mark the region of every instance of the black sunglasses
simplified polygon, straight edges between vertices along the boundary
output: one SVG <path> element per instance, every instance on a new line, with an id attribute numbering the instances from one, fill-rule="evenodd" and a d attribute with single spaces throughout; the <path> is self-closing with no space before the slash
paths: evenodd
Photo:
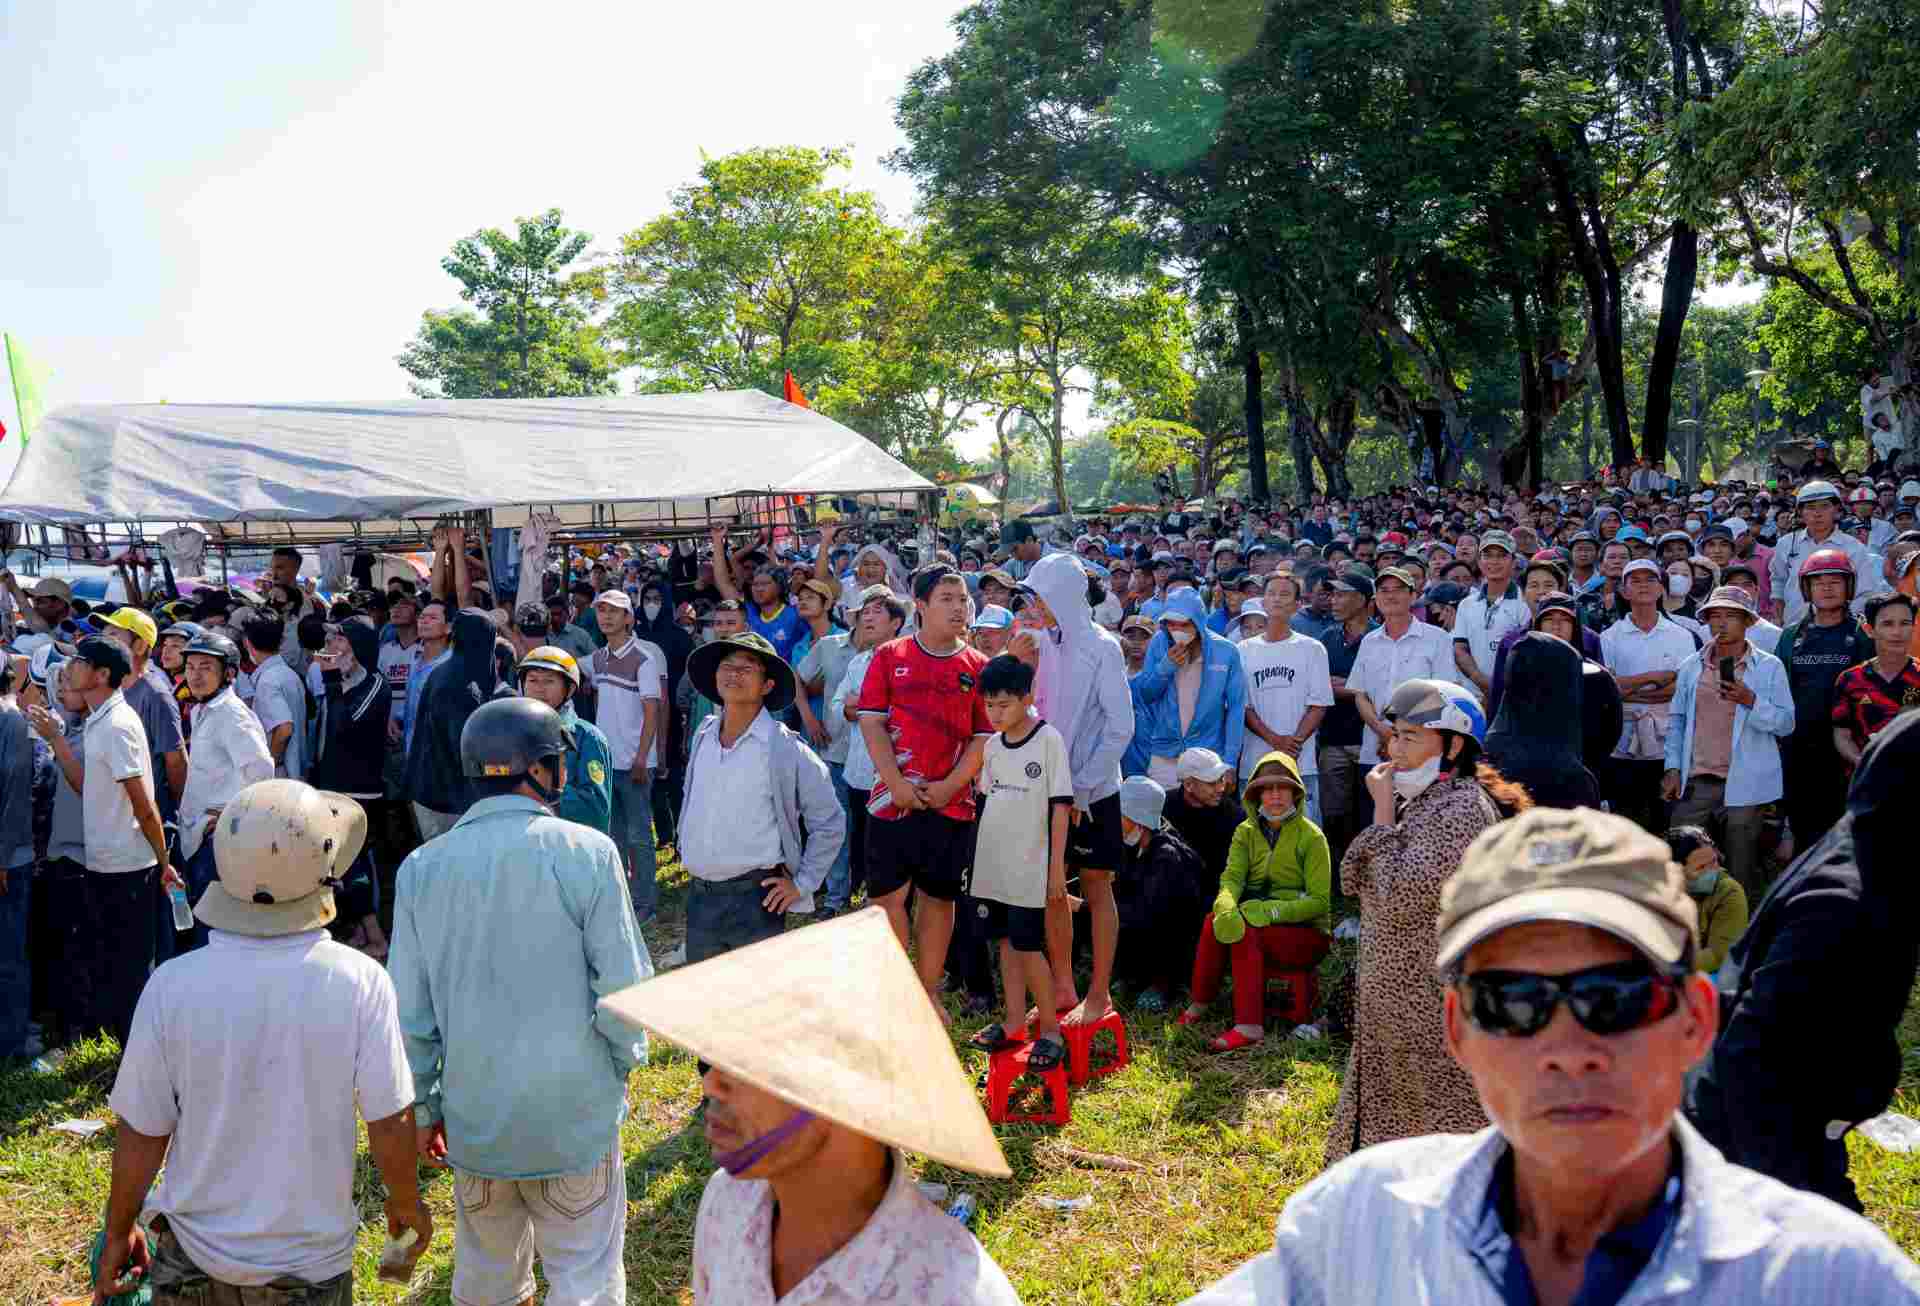
<path id="1" fill-rule="evenodd" d="M 1679 982 L 1684 970 L 1658 971 L 1644 962 L 1632 961 L 1595 967 L 1562 975 L 1493 970 L 1481 971 L 1462 977 L 1468 1018 L 1477 1027 L 1490 1034 L 1518 1038 L 1532 1037 L 1547 1026 L 1564 1000 L 1581 1026 L 1596 1036 L 1619 1035 L 1663 1019 L 1679 1006 Z"/>

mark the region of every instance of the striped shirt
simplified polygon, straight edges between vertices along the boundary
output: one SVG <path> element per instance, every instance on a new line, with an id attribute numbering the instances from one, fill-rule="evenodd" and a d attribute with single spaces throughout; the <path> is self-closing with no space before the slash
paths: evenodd
<path id="1" fill-rule="evenodd" d="M 1482 1257 L 1483 1214 L 1498 1164 L 1510 1148 L 1495 1127 L 1470 1135 L 1433 1135 L 1382 1144 L 1353 1154 L 1292 1195 L 1279 1217 L 1274 1248 L 1188 1301 L 1206 1306 L 1312 1306 L 1354 1303 L 1444 1303 L 1448 1306 L 1511 1306 Z M 1920 1306 L 1920 1269 L 1867 1220 L 1823 1199 L 1730 1163 L 1681 1118 L 1675 1118 L 1682 1182 L 1677 1215 L 1647 1264 L 1619 1300 L 1626 1306 L 1665 1301 L 1697 1306 L 1765 1306 L 1770 1303 L 1871 1302 L 1878 1306 Z"/>
<path id="2" fill-rule="evenodd" d="M 630 635 L 618 650 L 609 647 L 597 649 L 589 663 L 589 674 L 599 696 L 595 723 L 607 738 L 614 770 L 622 772 L 630 771 L 635 763 L 645 726 L 644 700 L 651 699 L 658 703 L 664 702 L 665 659 L 653 645 Z M 646 763 L 650 768 L 658 768 L 665 720 L 659 720 Z"/>

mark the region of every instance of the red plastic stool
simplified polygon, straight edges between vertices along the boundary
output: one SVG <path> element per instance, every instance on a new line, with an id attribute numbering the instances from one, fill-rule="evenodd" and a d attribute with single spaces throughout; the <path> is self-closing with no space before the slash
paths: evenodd
<path id="1" fill-rule="evenodd" d="M 1319 1001 L 1319 986 L 1317 970 L 1288 970 L 1271 973 L 1268 978 L 1270 983 L 1280 985 L 1281 999 L 1273 1003 L 1271 992 L 1269 996 L 1269 1013 L 1292 1024 L 1304 1024 L 1309 1022 Z"/>
<path id="2" fill-rule="evenodd" d="M 1033 1044 L 1029 1042 L 1016 1048 L 991 1054 L 987 1093 L 988 1118 L 994 1124 L 1035 1123 L 1063 1126 L 1070 1122 L 1069 1088 L 1065 1064 L 1060 1064 L 1048 1071 L 1034 1071 L 1029 1068 L 1029 1057 Z M 1042 1085 L 1049 1104 L 1048 1110 L 1031 1113 L 1012 1112 L 1010 1105 L 1016 1083 L 1029 1074 Z"/>
<path id="3" fill-rule="evenodd" d="M 1071 1083 L 1075 1086 L 1085 1085 L 1090 1078 L 1112 1073 L 1125 1067 L 1130 1059 L 1127 1035 L 1122 1015 L 1116 1010 L 1097 1021 L 1076 1026 L 1061 1026 L 1061 1033 L 1067 1044 Z M 1112 1060 L 1095 1066 L 1092 1059 L 1093 1039 L 1102 1030 L 1111 1030 L 1115 1039 L 1115 1054 Z"/>

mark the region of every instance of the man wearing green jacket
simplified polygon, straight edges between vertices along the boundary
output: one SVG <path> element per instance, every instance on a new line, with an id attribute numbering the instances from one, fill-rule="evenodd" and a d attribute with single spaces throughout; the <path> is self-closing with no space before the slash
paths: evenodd
<path id="1" fill-rule="evenodd" d="M 1199 934 L 1190 1005 L 1176 1024 L 1195 1023 L 1218 994 L 1226 957 L 1231 952 L 1234 981 L 1235 1027 L 1208 1043 L 1212 1051 L 1233 1051 L 1264 1038 L 1265 979 L 1269 968 L 1300 972 L 1313 969 L 1330 949 L 1332 868 L 1328 840 L 1304 812 L 1306 790 L 1294 757 L 1279 749 L 1261 757 L 1242 794 L 1247 820 L 1235 831 L 1212 914 Z"/>
<path id="2" fill-rule="evenodd" d="M 575 657 L 559 646 L 543 645 L 530 650 L 518 666 L 521 693 L 555 710 L 572 732 L 572 746 L 565 756 L 566 770 L 565 786 L 555 807 L 555 815 L 608 834 L 611 814 L 610 745 L 597 727 L 579 719 L 571 702 L 582 680 Z"/>

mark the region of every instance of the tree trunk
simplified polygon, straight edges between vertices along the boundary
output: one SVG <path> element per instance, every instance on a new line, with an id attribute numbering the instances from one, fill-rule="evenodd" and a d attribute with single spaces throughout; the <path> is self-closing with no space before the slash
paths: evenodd
<path id="1" fill-rule="evenodd" d="M 1064 463 L 1064 377 L 1057 369 L 1051 375 L 1052 387 L 1051 424 L 1049 432 L 1049 451 L 1053 486 L 1059 514 L 1071 514 L 1071 509 L 1065 486 Z"/>
<path id="2" fill-rule="evenodd" d="M 1286 400 L 1290 441 L 1294 447 L 1294 480 L 1300 481 L 1300 502 L 1309 504 L 1315 493 L 1313 478 L 1313 416 L 1308 410 L 1305 397 L 1295 394 Z"/>
<path id="3" fill-rule="evenodd" d="M 1595 367 L 1601 383 L 1604 413 L 1610 437 L 1612 466 L 1624 470 L 1635 461 L 1624 374 L 1620 272 L 1611 248 L 1611 237 L 1591 175 L 1591 154 L 1582 125 L 1575 128 L 1574 144 L 1582 166 L 1579 189 L 1567 158 L 1543 141 L 1538 149 L 1555 197 L 1555 208 L 1572 247 L 1572 256 L 1587 291 L 1590 329 L 1595 341 Z"/>
<path id="4" fill-rule="evenodd" d="M 1329 496 L 1350 499 L 1353 489 L 1347 466 L 1347 453 L 1351 445 L 1358 413 L 1357 400 L 1349 390 L 1327 403 L 1324 424 L 1317 424 L 1312 431 L 1312 446 L 1325 474 Z"/>
<path id="5" fill-rule="evenodd" d="M 1237 317 L 1242 351 L 1245 386 L 1245 421 L 1249 480 L 1248 497 L 1251 503 L 1263 506 L 1271 502 L 1267 471 L 1262 366 L 1250 307 L 1242 300 L 1237 306 Z"/>
<path id="6" fill-rule="evenodd" d="M 1581 443 L 1582 473 L 1582 481 L 1592 481 L 1594 473 L 1593 461 L 1592 428 L 1593 406 L 1592 389 L 1590 385 L 1582 391 Z"/>
<path id="7" fill-rule="evenodd" d="M 1648 364 L 1645 413 L 1642 430 L 1642 453 L 1655 468 L 1663 466 L 1668 453 L 1673 389 L 1685 320 L 1690 308 L 1697 279 L 1698 233 L 1690 224 L 1676 222 L 1670 242 L 1663 285 L 1661 311 Z"/>

